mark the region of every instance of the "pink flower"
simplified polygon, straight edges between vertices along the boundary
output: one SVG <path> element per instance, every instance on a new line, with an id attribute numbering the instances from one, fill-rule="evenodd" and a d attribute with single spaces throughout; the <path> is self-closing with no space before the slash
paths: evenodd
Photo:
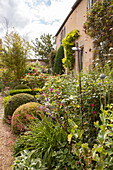
<path id="1" fill-rule="evenodd" d="M 8 118 L 11 119 L 11 117 L 12 116 L 8 115 Z"/>
<path id="2" fill-rule="evenodd" d="M 94 107 L 94 104 L 91 104 L 92 107 Z"/>
<path id="3" fill-rule="evenodd" d="M 20 115 L 18 114 L 14 116 L 16 117 L 14 118 L 16 118 Z"/>
<path id="4" fill-rule="evenodd" d="M 50 88 L 50 91 L 53 92 L 53 90 L 54 89 Z"/>
<path id="5" fill-rule="evenodd" d="M 6 122 L 9 124 L 11 124 L 11 120 L 6 119 Z"/>
<path id="6" fill-rule="evenodd" d="M 96 114 L 96 111 L 92 112 L 95 114 Z"/>

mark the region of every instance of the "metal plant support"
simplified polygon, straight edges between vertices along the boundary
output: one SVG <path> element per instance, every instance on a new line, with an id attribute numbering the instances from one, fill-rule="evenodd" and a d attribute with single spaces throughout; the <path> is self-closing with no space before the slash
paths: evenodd
<path id="1" fill-rule="evenodd" d="M 83 128 L 83 117 L 82 104 L 82 94 L 81 81 L 81 69 L 82 71 L 81 64 L 81 55 L 80 57 L 81 51 L 81 49 L 78 45 L 78 41 L 76 44 L 76 47 L 72 47 L 72 50 L 76 51 L 78 54 L 78 64 L 79 78 L 79 87 L 80 101 L 80 112 L 82 116 L 82 130 Z"/>

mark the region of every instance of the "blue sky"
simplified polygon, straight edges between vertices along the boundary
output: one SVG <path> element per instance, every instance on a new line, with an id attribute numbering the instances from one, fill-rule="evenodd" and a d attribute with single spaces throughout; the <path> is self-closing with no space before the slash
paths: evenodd
<path id="1" fill-rule="evenodd" d="M 19 34 L 25 37 L 29 40 L 33 40 L 41 35 L 45 33 L 45 34 L 49 33 L 50 34 L 55 35 L 64 20 L 67 16 L 76 0 L 0 0 L 0 36 L 1 38 L 5 35 L 7 26 L 9 30 L 15 29 L 16 30 L 20 33 Z"/>

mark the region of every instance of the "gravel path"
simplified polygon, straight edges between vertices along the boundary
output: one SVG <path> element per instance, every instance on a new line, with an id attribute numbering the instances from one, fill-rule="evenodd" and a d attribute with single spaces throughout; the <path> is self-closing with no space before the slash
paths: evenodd
<path id="1" fill-rule="evenodd" d="M 12 134 L 10 126 L 6 125 L 8 124 L 3 123 L 3 117 L 4 113 L 3 104 L 3 97 L 0 93 L 0 170 L 11 170 L 11 166 L 13 162 L 13 158 L 12 153 L 13 155 L 12 149 L 12 145 L 14 144 L 16 137 Z"/>

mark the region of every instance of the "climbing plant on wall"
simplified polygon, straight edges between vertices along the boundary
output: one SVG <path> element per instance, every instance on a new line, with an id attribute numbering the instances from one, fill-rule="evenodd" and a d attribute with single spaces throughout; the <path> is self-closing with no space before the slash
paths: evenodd
<path id="1" fill-rule="evenodd" d="M 64 46 L 66 57 L 62 60 L 64 68 L 68 68 L 68 70 L 73 70 L 74 66 L 75 60 L 73 53 L 72 47 L 74 46 L 76 38 L 77 40 L 80 35 L 79 32 L 79 30 L 74 30 L 69 33 L 67 35 L 62 42 L 64 43 L 62 45 Z"/>
<path id="2" fill-rule="evenodd" d="M 99 52 L 100 50 L 100 58 L 102 61 L 102 51 L 105 55 L 106 54 L 110 53 L 110 48 L 113 47 L 113 0 L 104 0 L 102 1 L 100 0 L 95 3 L 94 4 L 92 8 L 88 12 L 87 19 L 84 25 L 85 30 L 86 34 L 90 35 L 93 39 L 95 44 L 96 50 L 97 48 Z"/>

